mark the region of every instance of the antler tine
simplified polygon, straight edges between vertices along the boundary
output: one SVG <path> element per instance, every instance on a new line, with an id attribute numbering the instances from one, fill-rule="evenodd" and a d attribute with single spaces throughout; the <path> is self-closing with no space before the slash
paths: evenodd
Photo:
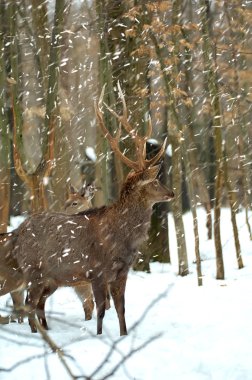
<path id="1" fill-rule="evenodd" d="M 116 117 L 121 124 L 122 124 L 126 131 L 132 135 L 134 131 L 133 129 L 128 122 L 128 117 L 127 108 L 125 100 L 119 81 L 118 81 L 117 85 L 120 99 L 122 100 L 123 106 L 123 115 L 119 115 L 111 108 L 104 102 L 103 102 L 105 106 L 112 115 Z M 104 85 L 102 90 L 104 91 L 101 94 L 99 102 L 100 104 L 100 100 L 103 98 L 105 85 Z"/>
<path id="2" fill-rule="evenodd" d="M 163 155 L 164 154 L 167 141 L 167 137 L 166 137 L 162 146 L 160 150 L 153 158 L 149 160 L 145 160 L 146 166 L 148 167 L 153 166 L 156 162 L 160 161 L 159 160 Z"/>
<path id="3" fill-rule="evenodd" d="M 123 94 L 120 84 L 119 80 L 117 83 L 117 84 L 119 96 L 122 101 L 123 107 L 123 117 L 126 118 L 127 121 L 128 116 L 127 107 L 124 95 Z"/>
<path id="4" fill-rule="evenodd" d="M 104 124 L 103 119 L 102 113 L 100 108 L 95 101 L 94 106 L 95 106 L 95 110 L 99 123 L 99 124 L 106 138 L 108 138 L 109 141 L 114 140 L 114 139 L 107 129 Z"/>
<path id="5" fill-rule="evenodd" d="M 134 138 L 135 136 L 134 131 L 128 122 L 127 117 L 124 113 L 123 116 L 118 115 L 117 113 L 104 102 L 103 102 L 108 111 L 114 116 L 115 116 L 125 129 L 129 134 L 133 135 Z"/>
<path id="6" fill-rule="evenodd" d="M 146 140 L 150 138 L 152 134 L 152 128 L 153 130 L 152 125 L 151 117 L 149 114 L 148 124 L 148 128 L 146 136 Z"/>
<path id="7" fill-rule="evenodd" d="M 107 109 L 111 114 L 117 118 L 120 123 L 122 122 L 122 116 L 119 115 L 111 108 L 104 102 L 103 103 Z"/>
<path id="8" fill-rule="evenodd" d="M 146 167 L 145 161 L 146 153 L 146 143 L 147 139 L 151 136 L 152 131 L 152 127 L 151 120 L 149 119 L 147 135 L 142 137 L 143 136 L 138 136 L 134 128 L 131 127 L 128 121 L 128 115 L 126 102 L 120 84 L 119 80 L 117 83 L 118 91 L 120 97 L 122 101 L 123 107 L 123 120 L 121 120 L 123 125 L 127 132 L 131 135 L 134 140 L 136 149 L 136 153 L 140 168 L 143 169 Z"/>
<path id="9" fill-rule="evenodd" d="M 110 113 L 117 118 L 120 123 L 133 139 L 135 144 L 136 150 L 137 162 L 135 163 L 138 167 L 138 171 L 145 168 L 145 162 L 144 164 L 145 157 L 144 150 L 144 146 L 146 139 L 147 138 L 138 136 L 134 128 L 132 128 L 132 127 L 128 121 L 128 115 L 126 102 L 119 81 L 117 84 L 119 95 L 122 101 L 123 105 L 123 115 L 119 115 L 104 102 L 103 103 Z"/>
<path id="10" fill-rule="evenodd" d="M 151 118 L 149 118 L 147 132 L 145 136 L 138 136 L 135 130 L 131 126 L 128 121 L 127 107 L 123 93 L 119 81 L 117 84 L 119 95 L 122 101 L 123 105 L 123 115 L 121 116 L 119 115 L 104 102 L 103 99 L 106 85 L 104 85 L 98 102 L 95 102 L 95 109 L 98 121 L 101 129 L 105 136 L 108 140 L 114 153 L 129 167 L 136 171 L 143 170 L 148 167 L 152 166 L 161 158 L 164 153 L 167 140 L 166 138 L 160 150 L 155 157 L 149 160 L 145 160 L 146 154 L 146 142 L 151 135 L 152 131 L 152 127 Z M 125 129 L 130 134 L 134 141 L 136 149 L 136 154 L 137 162 L 133 161 L 128 158 L 120 151 L 119 144 L 121 133 L 121 124 Z M 106 127 L 103 120 L 103 112 L 100 110 L 103 103 L 107 109 L 113 116 L 117 118 L 120 123 L 120 125 L 115 137 L 112 136 Z"/>
<path id="11" fill-rule="evenodd" d="M 108 140 L 111 146 L 111 148 L 125 164 L 136 171 L 139 170 L 139 164 L 129 159 L 125 156 L 122 153 L 119 148 L 119 142 L 121 134 L 121 128 L 120 126 L 118 130 L 115 137 L 112 136 L 106 127 L 103 120 L 103 114 L 100 107 L 103 102 L 104 93 L 105 89 L 105 85 L 104 84 L 98 103 L 94 103 L 96 113 L 100 127 L 105 136 Z"/>

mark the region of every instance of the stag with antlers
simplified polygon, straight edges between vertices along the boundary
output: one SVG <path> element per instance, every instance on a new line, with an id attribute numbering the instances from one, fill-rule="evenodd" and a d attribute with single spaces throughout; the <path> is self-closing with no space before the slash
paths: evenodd
<path id="1" fill-rule="evenodd" d="M 119 121 L 134 141 L 136 150 L 136 161 L 129 159 L 119 149 L 121 128 L 114 138 L 105 127 L 102 110 L 104 87 L 99 101 L 95 106 L 99 126 L 110 143 L 112 149 L 115 153 L 131 170 L 122 187 L 119 199 L 112 205 L 88 210 L 71 216 L 60 213 L 39 213 L 31 216 L 19 226 L 16 232 L 16 242 L 14 252 L 15 257 L 24 276 L 28 289 L 26 304 L 29 311 L 29 323 L 32 331 L 37 332 L 35 320 L 36 314 L 43 327 L 47 328 L 46 318 L 40 307 L 42 298 L 47 297 L 59 286 L 73 286 L 84 281 L 91 282 L 96 304 L 97 314 L 97 334 L 101 334 L 106 302 L 107 288 L 109 283 L 111 293 L 118 316 L 121 336 L 127 334 L 125 318 L 125 290 L 128 272 L 137 254 L 139 247 L 147 237 L 153 205 L 158 202 L 165 202 L 174 197 L 174 192 L 162 185 L 157 178 L 160 166 L 156 164 L 165 152 L 165 142 L 156 156 L 149 160 L 146 159 L 146 140 L 151 136 L 151 122 L 146 136 L 140 137 L 135 129 L 129 125 L 126 103 L 120 85 L 118 87 L 123 106 L 123 114 L 119 115 L 108 107 L 107 108 Z"/>

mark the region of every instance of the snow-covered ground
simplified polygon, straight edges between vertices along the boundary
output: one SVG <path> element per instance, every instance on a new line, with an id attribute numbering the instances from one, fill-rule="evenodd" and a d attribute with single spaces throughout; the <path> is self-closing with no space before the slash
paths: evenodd
<path id="1" fill-rule="evenodd" d="M 194 262 L 194 245 L 191 214 L 184 215 L 190 270 L 190 275 L 183 278 L 177 276 L 176 242 L 173 223 L 170 218 L 170 234 L 172 265 L 152 263 L 151 274 L 131 272 L 127 283 L 126 300 L 126 318 L 129 329 L 129 336 L 120 338 L 117 317 L 113 306 L 107 313 L 104 319 L 104 332 L 102 336 L 96 337 L 96 318 L 85 323 L 81 304 L 71 288 L 61 288 L 48 300 L 47 313 L 50 327 L 49 336 L 64 350 L 65 360 L 74 375 L 84 379 L 88 376 L 95 379 L 173 380 L 252 380 L 252 361 L 251 357 L 252 331 L 251 325 L 252 307 L 252 243 L 249 239 L 244 213 L 237 214 L 244 269 L 237 270 L 236 258 L 229 210 L 222 209 L 222 237 L 226 279 L 220 282 L 215 279 L 216 271 L 214 243 L 207 240 L 204 211 L 199 208 L 200 248 L 202 258 L 203 286 L 197 287 L 196 268 Z M 0 380 L 7 380 L 26 379 L 24 380 L 70 379 L 57 354 L 52 354 L 38 334 L 31 334 L 26 320 L 23 325 L 11 324 L 0 327 Z M 5 308 L 10 302 L 8 296 L 0 298 L 0 307 Z M 10 373 L 3 371 L 16 366 Z M 147 345 L 141 351 L 136 348 Z M 112 375 L 108 376 L 114 369 L 118 370 Z M 129 353 L 127 362 L 122 363 Z M 102 370 L 98 367 L 103 363 Z M 91 375 L 97 369 L 96 375 Z"/>

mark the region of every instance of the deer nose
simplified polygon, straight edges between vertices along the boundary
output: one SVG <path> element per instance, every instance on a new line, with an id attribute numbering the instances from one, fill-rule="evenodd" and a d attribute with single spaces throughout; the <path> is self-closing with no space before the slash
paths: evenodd
<path id="1" fill-rule="evenodd" d="M 173 198 L 175 197 L 175 194 L 172 190 L 170 193 L 170 197 Z"/>

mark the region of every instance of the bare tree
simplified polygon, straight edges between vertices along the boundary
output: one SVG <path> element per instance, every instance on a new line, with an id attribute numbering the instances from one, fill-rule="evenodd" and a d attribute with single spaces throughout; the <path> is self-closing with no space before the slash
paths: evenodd
<path id="1" fill-rule="evenodd" d="M 14 79 L 11 89 L 12 98 L 13 120 L 13 139 L 14 161 L 16 170 L 21 179 L 27 184 L 31 192 L 32 211 L 45 210 L 48 206 L 44 188 L 50 175 L 53 166 L 54 152 L 54 139 L 55 129 L 57 125 L 58 105 L 58 70 L 60 55 L 61 33 L 63 26 L 63 16 L 66 6 L 64 1 L 57 1 L 55 3 L 54 24 L 52 30 L 48 71 L 48 86 L 46 91 L 45 114 L 39 115 L 45 118 L 41 130 L 42 143 L 41 148 L 41 158 L 35 170 L 31 173 L 31 169 L 27 169 L 27 162 L 24 145 L 23 132 L 22 104 L 20 95 L 21 87 L 21 81 L 19 69 L 19 62 L 20 54 L 18 50 L 18 41 L 17 26 L 18 18 L 17 9 L 14 3 L 8 4 L 9 12 L 9 17 L 11 24 L 11 35 L 12 39 L 11 48 L 11 74 Z M 44 73 L 42 68 L 40 74 Z"/>
<path id="2" fill-rule="evenodd" d="M 210 6 L 208 1 L 200 1 L 201 11 L 202 39 L 202 45 L 204 62 L 209 95 L 212 106 L 212 126 L 215 145 L 216 167 L 215 192 L 214 221 L 214 235 L 216 254 L 216 264 L 217 268 L 216 277 L 218 279 L 224 279 L 224 265 L 223 260 L 220 227 L 221 205 L 221 199 L 224 179 L 223 175 L 224 171 L 224 164 L 222 146 L 223 139 L 222 136 L 222 117 L 218 87 L 217 71 L 214 47 L 211 41 L 209 22 L 209 12 Z"/>
<path id="3" fill-rule="evenodd" d="M 2 6 L 3 8 L 1 13 L 0 40 L 0 68 L 1 66 L 0 75 L 0 86 L 1 90 L 0 99 L 0 166 L 0 233 L 7 231 L 7 227 L 9 220 L 10 190 L 10 129 L 8 124 L 7 111 L 7 104 L 6 106 L 7 96 L 6 92 L 7 86 L 7 81 L 5 67 L 5 60 L 4 51 L 5 37 L 4 24 L 3 20 L 5 13 L 5 5 L 3 2 Z"/>

